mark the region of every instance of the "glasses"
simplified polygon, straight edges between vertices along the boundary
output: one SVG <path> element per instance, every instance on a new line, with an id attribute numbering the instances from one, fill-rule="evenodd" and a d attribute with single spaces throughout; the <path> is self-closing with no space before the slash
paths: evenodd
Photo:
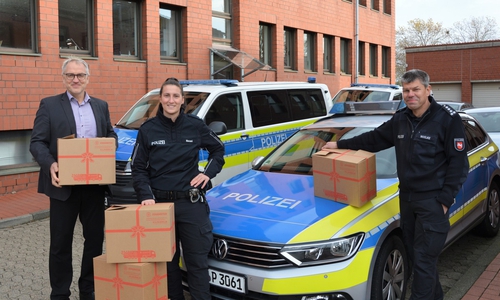
<path id="1" fill-rule="evenodd" d="M 65 79 L 69 80 L 73 80 L 76 76 L 77 77 L 79 81 L 85 80 L 87 78 L 88 74 L 82 73 L 77 74 L 69 73 L 65 73 L 63 74 L 65 78 Z"/>

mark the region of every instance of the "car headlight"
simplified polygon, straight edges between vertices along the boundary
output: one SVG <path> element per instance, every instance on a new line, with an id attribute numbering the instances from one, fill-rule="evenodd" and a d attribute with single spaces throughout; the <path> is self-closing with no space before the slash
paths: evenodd
<path id="1" fill-rule="evenodd" d="M 347 237 L 339 238 L 326 241 L 310 243 L 290 245 L 284 246 L 280 251 L 281 255 L 292 263 L 298 266 L 305 266 L 337 262 L 349 259 L 351 257 L 357 252 L 361 245 L 364 238 L 364 233 L 359 233 Z"/>

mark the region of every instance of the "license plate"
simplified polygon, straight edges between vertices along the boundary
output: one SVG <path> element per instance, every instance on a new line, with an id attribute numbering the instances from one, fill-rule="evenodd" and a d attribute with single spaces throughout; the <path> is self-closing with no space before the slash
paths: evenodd
<path id="1" fill-rule="evenodd" d="M 242 293 L 246 293 L 246 279 L 245 277 L 232 274 L 216 270 L 210 269 L 209 268 L 210 284 L 237 292 Z"/>

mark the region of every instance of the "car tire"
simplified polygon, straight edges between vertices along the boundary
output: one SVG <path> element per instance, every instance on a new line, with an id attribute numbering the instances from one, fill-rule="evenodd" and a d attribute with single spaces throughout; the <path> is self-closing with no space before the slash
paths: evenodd
<path id="1" fill-rule="evenodd" d="M 376 259 L 372 277 L 371 300 L 404 300 L 407 287 L 407 280 L 409 277 L 409 272 L 408 257 L 403 242 L 399 236 L 393 235 L 388 238 L 383 244 Z"/>
<path id="2" fill-rule="evenodd" d="M 495 182 L 492 182 L 489 189 L 487 201 L 486 206 L 486 213 L 484 218 L 482 222 L 477 226 L 475 232 L 481 235 L 488 237 L 492 237 L 496 236 L 499 230 L 500 226 L 500 190 L 498 186 Z"/>

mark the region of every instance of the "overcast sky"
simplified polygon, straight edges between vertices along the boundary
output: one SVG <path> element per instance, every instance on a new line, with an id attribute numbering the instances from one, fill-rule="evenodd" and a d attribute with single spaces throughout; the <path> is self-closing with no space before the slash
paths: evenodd
<path id="1" fill-rule="evenodd" d="M 400 26 L 407 26 L 408 21 L 414 19 L 418 18 L 426 21 L 431 18 L 435 22 L 442 23 L 445 28 L 451 28 L 455 22 L 466 20 L 472 17 L 492 17 L 496 20 L 497 26 L 500 31 L 500 0 L 396 0 L 396 29 Z"/>

